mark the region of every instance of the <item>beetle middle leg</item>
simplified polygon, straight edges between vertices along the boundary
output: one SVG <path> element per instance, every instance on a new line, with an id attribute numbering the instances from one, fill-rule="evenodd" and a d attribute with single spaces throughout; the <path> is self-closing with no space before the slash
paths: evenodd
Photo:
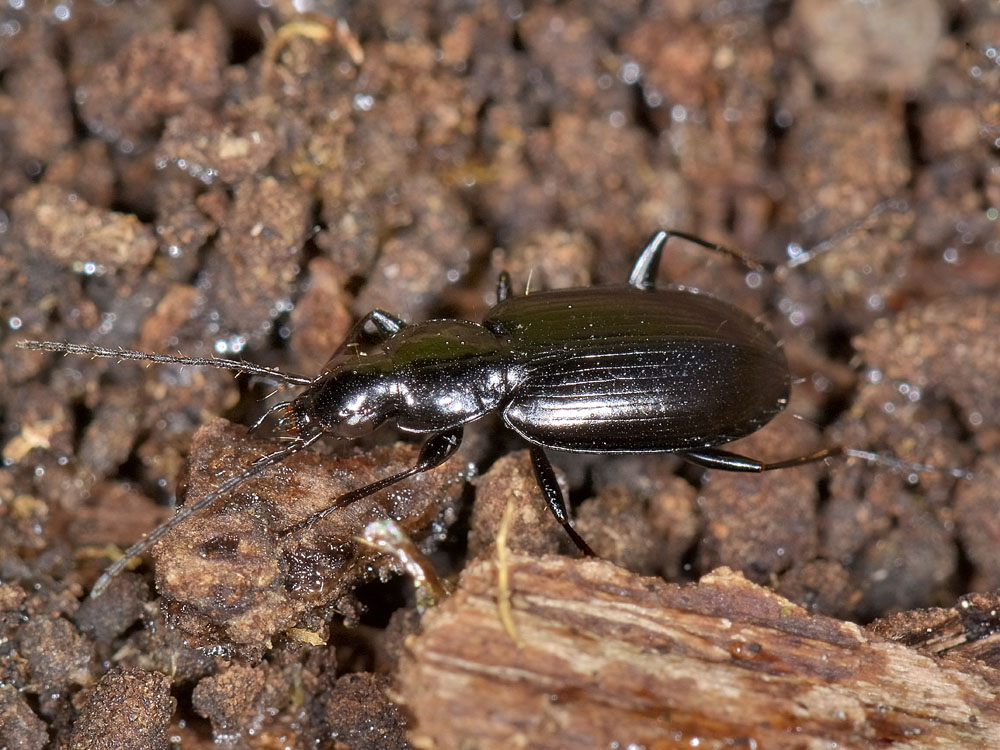
<path id="1" fill-rule="evenodd" d="M 538 484 L 544 494 L 546 502 L 553 515 L 580 551 L 587 556 L 596 557 L 595 553 L 583 538 L 572 527 L 564 499 L 551 463 L 541 447 L 536 445 L 530 445 L 530 452 L 533 466 Z"/>

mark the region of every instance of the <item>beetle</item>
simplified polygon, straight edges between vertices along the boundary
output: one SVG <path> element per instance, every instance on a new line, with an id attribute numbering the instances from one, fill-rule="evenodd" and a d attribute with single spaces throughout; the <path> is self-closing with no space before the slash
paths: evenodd
<path id="1" fill-rule="evenodd" d="M 414 466 L 339 496 L 330 506 L 287 529 L 294 534 L 351 503 L 439 465 L 456 453 L 466 424 L 494 412 L 529 444 L 534 472 L 549 509 L 578 548 L 587 556 L 595 553 L 574 529 L 546 449 L 598 454 L 671 452 L 705 468 L 757 473 L 804 464 L 838 454 L 881 460 L 877 454 L 834 447 L 768 464 L 719 447 L 759 430 L 787 406 L 792 378 L 782 347 L 767 327 L 733 305 L 688 287 L 655 285 L 660 256 L 672 235 L 733 257 L 753 269 L 765 268 L 729 249 L 682 232 L 660 230 L 640 253 L 626 285 L 544 291 L 513 297 L 508 273 L 499 274 L 496 303 L 479 323 L 447 318 L 411 324 L 378 309 L 360 319 L 317 377 L 299 376 L 237 360 L 180 357 L 57 342 L 21 341 L 22 348 L 231 369 L 306 387 L 298 397 L 271 407 L 255 427 L 271 413 L 282 412 L 277 425 L 292 436 L 285 446 L 260 458 L 196 502 L 186 506 L 126 551 L 99 579 L 90 593 L 96 597 L 126 565 L 185 519 L 245 481 L 328 435 L 355 439 L 390 421 L 405 432 L 427 435 Z M 919 471 L 934 468 L 896 461 Z"/>

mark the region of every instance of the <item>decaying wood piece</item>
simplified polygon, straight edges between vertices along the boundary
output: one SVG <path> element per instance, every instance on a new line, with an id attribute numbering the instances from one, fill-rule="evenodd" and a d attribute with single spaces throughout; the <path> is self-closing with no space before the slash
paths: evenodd
<path id="1" fill-rule="evenodd" d="M 513 619 L 522 647 L 506 633 L 497 612 L 497 570 L 493 560 L 482 560 L 467 568 L 453 597 L 425 616 L 421 633 L 409 639 L 400 667 L 396 697 L 413 715 L 411 740 L 419 748 L 871 748 L 961 748 L 1000 747 L 1000 672 L 978 661 L 951 657 L 935 658 L 829 617 L 815 616 L 724 567 L 688 586 L 633 575 L 604 561 L 513 556 L 508 570 Z"/>
<path id="2" fill-rule="evenodd" d="M 1000 591 L 987 594 L 973 593 L 960 598 L 955 607 L 948 609 L 940 608 L 902 612 L 873 622 L 868 629 L 872 634 L 906 645 L 928 655 L 958 657 L 983 663 L 995 668 L 1000 668 Z"/>

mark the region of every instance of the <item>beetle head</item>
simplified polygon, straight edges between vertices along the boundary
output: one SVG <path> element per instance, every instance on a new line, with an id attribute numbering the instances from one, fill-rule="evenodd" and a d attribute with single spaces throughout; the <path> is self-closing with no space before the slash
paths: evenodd
<path id="1" fill-rule="evenodd" d="M 351 362 L 332 367 L 292 403 L 293 418 L 298 431 L 305 433 L 325 432 L 348 438 L 355 438 L 371 433 L 396 413 L 397 389 L 394 381 L 377 357 L 362 363 L 355 359 Z"/>

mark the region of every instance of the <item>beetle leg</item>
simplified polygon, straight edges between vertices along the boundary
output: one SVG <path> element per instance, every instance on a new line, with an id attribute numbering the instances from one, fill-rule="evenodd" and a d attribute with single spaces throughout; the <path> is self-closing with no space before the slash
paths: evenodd
<path id="1" fill-rule="evenodd" d="M 511 281 L 509 273 L 506 271 L 501 271 L 498 277 L 497 286 L 497 301 L 498 303 L 503 301 L 510 297 L 512 293 Z"/>
<path id="2" fill-rule="evenodd" d="M 353 345 L 372 343 L 379 343 L 387 340 L 404 328 L 406 324 L 403 320 L 391 314 L 381 310 L 376 309 L 371 311 L 357 321 L 349 331 L 344 341 L 338 348 L 331 357 L 332 358 L 347 351 Z M 374 326 L 374 332 L 369 332 L 369 326 Z"/>
<path id="3" fill-rule="evenodd" d="M 546 502 L 553 515 L 562 526 L 573 542 L 582 553 L 587 556 L 596 557 L 595 553 L 587 543 L 573 528 L 571 524 L 564 499 L 551 464 L 543 449 L 536 445 L 530 445 L 530 452 L 537 481 L 545 497 Z"/>
<path id="4" fill-rule="evenodd" d="M 821 449 L 811 454 L 771 463 L 766 463 L 731 452 L 715 449 L 705 449 L 697 451 L 688 451 L 677 453 L 683 458 L 695 464 L 711 469 L 739 472 L 750 472 L 755 473 L 792 467 L 815 462 L 841 454 L 843 449 L 837 447 Z"/>
<path id="5" fill-rule="evenodd" d="M 404 321 L 398 317 L 378 309 L 371 311 L 361 319 L 363 325 L 369 321 L 373 323 L 377 329 L 381 339 L 389 338 L 397 333 L 406 325 Z"/>
<path id="6" fill-rule="evenodd" d="M 651 290 L 655 284 L 660 259 L 663 247 L 671 234 L 661 230 L 654 235 L 638 258 L 629 278 L 629 285 L 641 290 Z"/>
<path id="7" fill-rule="evenodd" d="M 956 467 L 944 467 L 903 460 L 893 456 L 839 446 L 833 446 L 810 454 L 771 463 L 765 463 L 736 454 L 711 448 L 700 451 L 677 453 L 682 457 L 691 462 L 710 469 L 755 473 L 798 466 L 840 456 L 859 459 L 900 471 L 920 473 L 943 473 L 957 479 L 971 480 L 973 476 L 971 471 Z"/>
<path id="8" fill-rule="evenodd" d="M 289 409 L 293 401 L 285 401 L 283 402 L 277 403 L 267 409 L 249 429 L 247 434 L 253 434 L 264 422 L 270 415 L 276 412 Z"/>
<path id="9" fill-rule="evenodd" d="M 737 261 L 749 270 L 763 273 L 773 269 L 738 252 L 721 245 L 709 242 L 692 234 L 673 230 L 661 230 L 655 234 L 637 260 L 629 279 L 629 285 L 641 290 L 651 290 L 655 285 L 660 260 L 664 246 L 672 236 L 691 242 L 711 251 L 727 256 Z"/>
<path id="10" fill-rule="evenodd" d="M 456 429 L 431 435 L 422 447 L 416 464 L 410 468 L 341 495 L 328 507 L 312 515 L 287 529 L 286 534 L 296 534 L 334 512 L 414 475 L 425 472 L 443 463 L 457 451 L 462 439 L 462 428 Z"/>

